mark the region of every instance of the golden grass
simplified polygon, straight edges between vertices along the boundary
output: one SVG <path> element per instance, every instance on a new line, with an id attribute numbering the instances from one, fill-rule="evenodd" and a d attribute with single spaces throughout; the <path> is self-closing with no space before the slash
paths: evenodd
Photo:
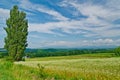
<path id="1" fill-rule="evenodd" d="M 71 56 L 71 58 L 69 57 L 70 58 L 61 57 L 63 58 L 58 57 L 58 59 L 54 57 L 54 59 L 50 58 L 49 60 L 49 58 L 45 58 L 40 61 L 40 59 L 39 58 L 31 60 L 30 59 L 25 62 L 15 62 L 15 64 L 20 64 L 28 66 L 37 68 L 37 64 L 40 64 L 45 66 L 45 72 L 48 74 L 53 76 L 58 75 L 64 78 L 65 79 L 69 79 L 67 80 L 71 79 L 76 80 L 80 79 L 85 80 L 83 79 L 88 80 L 119 80 L 120 78 L 120 60 L 119 56 L 118 58 L 93 58 L 95 59 L 87 58 L 88 59 L 82 58 L 76 58 Z"/>

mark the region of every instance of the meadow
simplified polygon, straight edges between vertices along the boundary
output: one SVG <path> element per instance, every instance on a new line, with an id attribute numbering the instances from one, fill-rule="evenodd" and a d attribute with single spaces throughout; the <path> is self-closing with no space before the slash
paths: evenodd
<path id="1" fill-rule="evenodd" d="M 0 63 L 0 65 L 7 64 L 5 65 L 10 66 L 9 69 L 6 70 L 5 67 L 0 67 L 1 72 L 2 70 L 2 73 L 0 73 L 0 79 L 3 80 L 119 80 L 120 78 L 120 57 L 112 57 L 113 54 L 111 53 L 100 53 L 98 54 L 86 54 L 70 56 L 65 56 L 53 57 L 29 58 L 24 62 L 16 62 L 13 64 L 9 63 L 9 64 L 4 63 Z M 3 78 L 6 77 L 6 79 Z M 12 79 L 9 79 L 10 78 Z"/>

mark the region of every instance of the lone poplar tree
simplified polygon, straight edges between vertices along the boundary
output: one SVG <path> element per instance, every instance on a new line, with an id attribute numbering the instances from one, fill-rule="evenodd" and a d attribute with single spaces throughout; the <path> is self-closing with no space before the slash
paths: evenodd
<path id="1" fill-rule="evenodd" d="M 28 27 L 28 21 L 26 19 L 26 15 L 23 11 L 19 11 L 18 8 L 18 7 L 16 4 L 10 11 L 10 16 L 6 21 L 6 25 L 8 26 L 4 28 L 6 32 L 7 36 L 5 38 L 5 43 L 4 47 L 8 52 L 9 56 L 15 61 L 21 61 L 23 56 L 24 56 L 24 51 L 26 48 L 28 44 L 27 43 Z"/>

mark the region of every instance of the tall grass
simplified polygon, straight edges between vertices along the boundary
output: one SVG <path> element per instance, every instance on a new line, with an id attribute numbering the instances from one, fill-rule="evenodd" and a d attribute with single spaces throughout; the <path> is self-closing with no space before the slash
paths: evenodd
<path id="1" fill-rule="evenodd" d="M 18 65 L 15 65 L 11 62 L 5 61 L 0 61 L 0 80 L 40 80 L 44 79 L 40 77 L 38 73 L 39 71 L 33 68 L 26 66 L 20 65 L 22 64 Z"/>
<path id="2" fill-rule="evenodd" d="M 48 75 L 48 72 L 47 74 L 45 69 L 44 71 L 44 66 L 43 66 L 39 64 L 38 64 L 37 68 L 33 68 L 28 66 L 25 66 L 21 64 L 17 64 L 17 65 L 13 63 L 8 61 L 2 61 L 4 60 L 1 61 L 0 59 L 0 80 L 55 80 L 54 76 L 52 75 Z"/>
<path id="3" fill-rule="evenodd" d="M 96 57 L 96 55 L 92 55 L 92 56 L 85 54 L 87 55 L 70 56 L 54 57 L 38 58 L 32 59 L 28 59 L 24 62 L 17 62 L 11 63 L 13 62 L 0 61 L 0 80 L 119 80 L 120 78 L 120 57 L 100 57 Z M 107 53 L 106 55 L 108 56 Z M 100 56 L 102 55 L 97 55 Z"/>
<path id="4" fill-rule="evenodd" d="M 120 78 L 120 60 L 119 56 L 117 59 L 116 57 L 110 58 L 92 58 L 94 59 L 90 58 L 76 58 L 75 60 L 75 56 L 69 56 L 69 58 L 64 57 L 63 56 L 61 60 L 60 56 L 57 61 L 57 57 L 47 58 L 42 59 L 42 61 L 40 61 L 40 59 L 36 58 L 38 59 L 33 59 L 33 61 L 29 60 L 31 61 L 22 62 L 18 63 L 15 64 L 21 64 L 37 68 L 37 64 L 40 64 L 45 66 L 45 71 L 47 75 L 52 76 L 57 80 L 57 79 L 70 80 L 119 80 Z M 55 59 L 52 59 L 53 58 Z"/>

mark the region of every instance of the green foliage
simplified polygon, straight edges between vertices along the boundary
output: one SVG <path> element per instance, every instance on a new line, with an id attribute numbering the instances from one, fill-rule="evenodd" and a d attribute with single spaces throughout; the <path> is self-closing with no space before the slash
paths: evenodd
<path id="1" fill-rule="evenodd" d="M 24 54 L 24 50 L 25 50 L 27 46 L 27 42 L 28 28 L 28 21 L 24 18 L 26 18 L 26 14 L 23 12 L 21 12 L 19 11 L 17 6 L 16 5 L 13 7 L 14 8 L 10 10 L 10 18 L 7 19 L 6 22 L 7 27 L 4 28 L 7 34 L 7 36 L 5 38 L 5 43 L 4 47 L 8 52 L 9 56 L 10 56 L 14 59 L 12 60 L 18 61 L 22 60 L 22 58 Z"/>
<path id="2" fill-rule="evenodd" d="M 7 56 L 9 55 L 5 52 L 0 52 L 0 58 L 5 58 L 3 57 Z"/>
<path id="3" fill-rule="evenodd" d="M 33 58 L 34 57 L 42 57 L 55 56 L 65 56 L 74 55 L 87 54 L 93 54 L 98 53 L 96 54 L 101 53 L 113 53 L 114 50 L 112 49 L 38 49 L 32 50 L 34 49 L 30 50 L 30 49 L 26 51 L 26 56 Z"/>
<path id="4" fill-rule="evenodd" d="M 39 64 L 37 64 L 39 72 L 38 70 L 38 73 L 40 77 L 41 78 L 45 79 L 46 78 L 45 69 L 44 71 L 45 67 Z"/>
<path id="5" fill-rule="evenodd" d="M 41 80 L 38 75 L 37 72 L 37 70 L 33 68 L 28 67 L 21 65 L 16 65 L 11 62 L 7 61 L 0 61 L 0 80 Z M 32 70 L 32 74 L 31 72 Z"/>
<path id="6" fill-rule="evenodd" d="M 22 57 L 22 61 L 25 61 L 25 57 Z"/>
<path id="7" fill-rule="evenodd" d="M 39 69 L 26 66 L 19 64 L 13 64 L 12 62 L 6 61 L 0 61 L 0 80 L 52 80 L 51 76 L 47 75 L 49 76 L 45 76 L 44 68 L 43 68 L 40 64 Z"/>
<path id="8" fill-rule="evenodd" d="M 120 56 L 120 47 L 117 47 L 115 50 L 115 54 L 116 56 Z"/>
<path id="9" fill-rule="evenodd" d="M 4 61 L 0 62 L 0 80 L 15 80 L 13 76 L 12 76 L 10 71 L 11 71 L 13 67 L 13 63 L 5 61 L 3 62 Z"/>
<path id="10" fill-rule="evenodd" d="M 0 58 L 3 58 L 3 53 L 0 52 Z"/>

